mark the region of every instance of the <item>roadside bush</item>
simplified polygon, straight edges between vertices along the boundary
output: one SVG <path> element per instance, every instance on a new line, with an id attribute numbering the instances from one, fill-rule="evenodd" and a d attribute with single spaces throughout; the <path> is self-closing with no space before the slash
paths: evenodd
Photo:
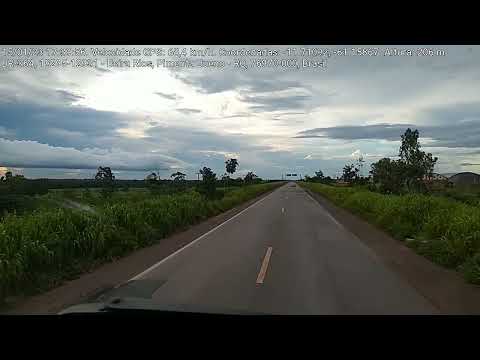
<path id="1" fill-rule="evenodd" d="M 460 270 L 463 274 L 466 279 L 471 283 L 477 284 L 480 285 L 480 252 L 477 252 L 475 255 L 468 259 L 467 260 L 460 268 Z"/>
<path id="2" fill-rule="evenodd" d="M 471 281 L 477 276 L 480 245 L 480 209 L 451 199 L 421 194 L 395 195 L 384 195 L 357 188 L 339 188 L 320 184 L 302 183 L 300 184 L 312 191 L 320 193 L 333 202 L 358 214 L 384 229 L 401 241 L 407 237 L 416 239 L 408 245 L 422 255 L 443 266 L 462 270 L 467 280 Z"/>
<path id="3" fill-rule="evenodd" d="M 0 223 L 0 302 L 8 295 L 46 289 L 61 280 L 83 271 L 92 264 L 110 260 L 123 255 L 138 248 L 149 245 L 184 226 L 193 224 L 202 219 L 219 213 L 280 185 L 279 183 L 247 186 L 230 191 L 222 199 L 210 201 L 194 191 L 190 191 L 173 195 L 150 196 L 146 198 L 126 197 L 119 201 L 117 192 L 111 200 L 97 207 L 98 215 L 86 212 L 61 208 L 39 209 L 25 215 L 8 214 Z"/>

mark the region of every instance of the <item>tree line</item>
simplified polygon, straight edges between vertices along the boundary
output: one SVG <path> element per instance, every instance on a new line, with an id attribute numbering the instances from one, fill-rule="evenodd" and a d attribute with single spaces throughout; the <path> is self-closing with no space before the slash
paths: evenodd
<path id="1" fill-rule="evenodd" d="M 202 176 L 202 180 L 195 183 L 195 189 L 209 198 L 222 197 L 224 192 L 218 192 L 217 187 L 222 185 L 226 191 L 229 186 L 233 186 L 248 185 L 262 182 L 262 179 L 252 172 L 248 172 L 243 178 L 239 177 L 235 179 L 230 177 L 238 170 L 239 164 L 238 159 L 232 158 L 225 161 L 225 171 L 220 180 L 210 167 L 204 167 L 197 173 Z M 149 174 L 145 177 L 146 186 L 153 192 L 177 192 L 184 191 L 190 187 L 189 183 L 186 179 L 186 174 L 179 171 L 171 174 L 169 179 L 161 179 L 157 173 L 153 172 Z M 102 189 L 102 195 L 107 196 L 111 195 L 113 191 L 118 188 L 115 183 L 115 177 L 110 167 L 99 167 L 95 179 Z"/>
<path id="2" fill-rule="evenodd" d="M 365 162 L 362 156 L 354 163 L 346 164 L 343 168 L 340 180 L 353 185 L 368 185 L 370 190 L 385 193 L 400 194 L 406 192 L 428 192 L 428 187 L 425 180 L 430 180 L 433 176 L 434 167 L 439 157 L 433 157 L 431 153 L 427 153 L 421 149 L 421 145 L 419 141 L 419 131 L 408 128 L 401 137 L 401 143 L 398 154 L 398 160 L 393 160 L 386 157 L 381 159 L 376 162 L 371 164 L 371 169 L 368 176 L 362 176 L 362 170 Z M 305 176 L 305 180 L 312 182 L 332 183 L 337 181 L 329 177 L 324 177 L 322 172 L 318 171 L 314 177 Z"/>

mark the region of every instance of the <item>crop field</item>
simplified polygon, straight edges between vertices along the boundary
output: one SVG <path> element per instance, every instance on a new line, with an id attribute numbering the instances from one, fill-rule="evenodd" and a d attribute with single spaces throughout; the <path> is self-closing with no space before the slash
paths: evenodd
<path id="1" fill-rule="evenodd" d="M 142 247 L 148 246 L 180 229 L 227 210 L 274 188 L 281 183 L 268 183 L 229 189 L 220 200 L 208 200 L 192 189 L 179 193 L 168 195 L 156 195 L 140 189 L 133 191 L 116 191 L 108 201 L 103 200 L 97 191 L 87 191 L 83 189 L 54 191 L 42 196 L 43 205 L 28 213 L 21 215 L 9 213 L 0 221 L 0 301 L 12 295 L 26 295 L 48 289 L 71 277 L 85 271 L 99 263 L 112 260 Z M 71 200 L 82 204 L 93 211 L 58 206 L 58 202 Z"/>
<path id="2" fill-rule="evenodd" d="M 301 186 L 323 195 L 334 203 L 351 211 L 382 228 L 401 241 L 406 241 L 406 244 L 420 254 L 440 265 L 460 271 L 468 282 L 480 284 L 480 207 L 456 200 L 452 197 L 415 194 L 401 195 L 384 195 L 353 187 L 341 188 L 321 184 L 305 183 L 300 183 Z"/>

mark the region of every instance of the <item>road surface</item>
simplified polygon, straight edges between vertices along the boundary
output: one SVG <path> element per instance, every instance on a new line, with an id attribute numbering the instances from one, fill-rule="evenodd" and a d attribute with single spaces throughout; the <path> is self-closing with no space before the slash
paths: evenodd
<path id="1" fill-rule="evenodd" d="M 215 309 L 219 312 L 240 311 L 274 314 L 433 314 L 438 312 L 431 304 L 402 278 L 384 265 L 374 252 L 339 224 L 324 208 L 301 188 L 293 183 L 287 183 L 235 216 L 135 277 L 130 282 L 101 297 L 107 299 L 113 296 L 132 296 L 150 298 L 162 305 L 182 304 Z"/>

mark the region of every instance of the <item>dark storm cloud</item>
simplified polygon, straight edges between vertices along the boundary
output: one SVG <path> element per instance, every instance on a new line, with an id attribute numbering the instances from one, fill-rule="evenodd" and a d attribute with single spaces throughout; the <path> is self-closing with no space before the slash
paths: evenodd
<path id="1" fill-rule="evenodd" d="M 480 147 L 480 121 L 476 121 L 470 120 L 441 126 L 425 125 L 417 126 L 413 124 L 380 124 L 360 126 L 344 126 L 325 128 L 317 128 L 306 130 L 299 132 L 295 138 L 326 138 L 346 140 L 359 140 L 366 139 L 387 140 L 391 141 L 400 140 L 402 135 L 407 128 L 416 129 L 419 131 L 421 137 L 434 139 L 434 143 L 429 143 L 427 147 L 444 147 L 457 148 L 461 147 L 472 148 Z"/>
<path id="2" fill-rule="evenodd" d="M 169 94 L 160 92 L 156 92 L 153 94 L 155 94 L 166 99 L 171 100 L 179 100 L 183 99 L 183 97 L 175 94 Z"/>
<path id="3" fill-rule="evenodd" d="M 144 152 L 137 152 L 125 151 L 117 148 L 112 149 L 89 148 L 81 150 L 70 147 L 55 147 L 35 141 L 22 141 L 14 140 L 12 141 L 0 138 L 0 151 L 2 155 L 1 165 L 9 167 L 65 169 L 94 169 L 100 166 L 109 166 L 118 170 L 143 171 L 147 171 L 151 169 L 166 169 L 183 164 L 183 162 L 175 158 L 160 154 Z"/>
<path id="4" fill-rule="evenodd" d="M 16 102 L 4 103 L 0 102 L 0 125 L 13 135 L 3 137 L 8 139 L 29 140 L 37 141 L 55 146 L 66 146 L 78 148 L 93 146 L 98 146 L 99 139 L 109 136 L 116 136 L 116 129 L 126 126 L 127 122 L 125 117 L 116 113 L 104 111 L 99 111 L 82 107 L 54 107 L 14 101 Z"/>
<path id="5" fill-rule="evenodd" d="M 180 108 L 175 110 L 177 110 L 177 111 L 187 115 L 190 114 L 197 113 L 201 113 L 201 110 L 197 109 L 187 108 Z"/>
<path id="6" fill-rule="evenodd" d="M 377 125 L 357 126 L 344 126 L 325 128 L 318 128 L 310 129 L 299 132 L 295 138 L 328 138 L 348 140 L 373 139 L 398 140 L 400 137 L 408 127 L 415 127 L 414 125 L 406 124 L 375 124 Z"/>

